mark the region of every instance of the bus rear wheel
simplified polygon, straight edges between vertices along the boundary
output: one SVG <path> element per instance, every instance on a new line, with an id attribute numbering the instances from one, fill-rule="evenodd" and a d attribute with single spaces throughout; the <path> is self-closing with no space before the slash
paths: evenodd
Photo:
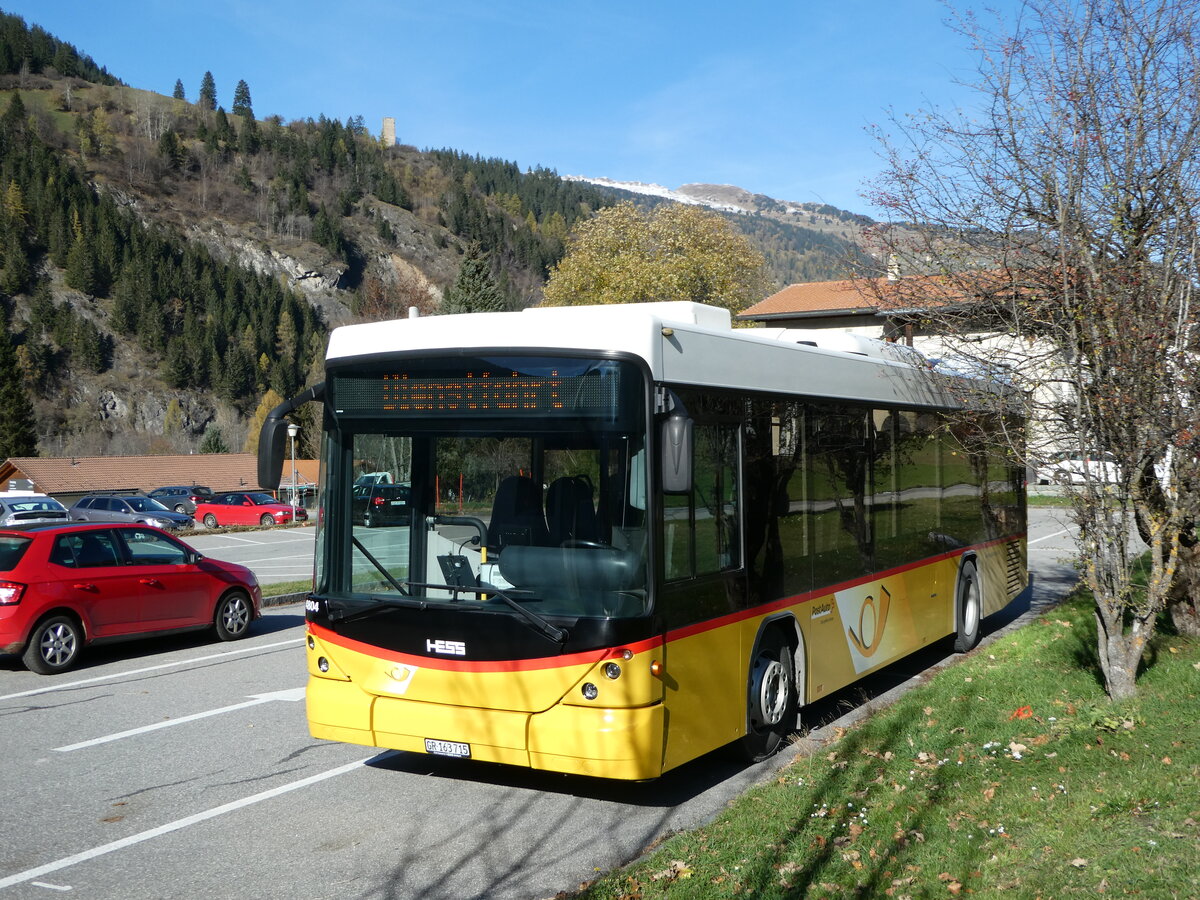
<path id="1" fill-rule="evenodd" d="M 776 754 L 796 726 L 797 701 L 791 650 L 778 632 L 773 631 L 763 635 L 751 664 L 748 677 L 747 734 L 737 743 L 740 754 L 747 762 L 758 762 Z"/>
<path id="2" fill-rule="evenodd" d="M 955 652 L 967 652 L 975 647 L 979 641 L 983 602 L 982 589 L 977 567 L 973 561 L 968 560 L 963 563 L 959 574 L 956 604 L 956 629 Z"/>

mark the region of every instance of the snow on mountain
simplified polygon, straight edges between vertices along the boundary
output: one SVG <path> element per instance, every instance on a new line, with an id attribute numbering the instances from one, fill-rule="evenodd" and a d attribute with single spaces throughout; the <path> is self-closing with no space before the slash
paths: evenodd
<path id="1" fill-rule="evenodd" d="M 869 217 L 853 213 L 822 203 L 783 201 L 761 194 L 755 194 L 737 186 L 697 183 L 685 184 L 673 190 L 658 184 L 620 181 L 603 177 L 568 175 L 564 179 L 655 197 L 692 205 L 701 205 L 716 210 L 738 214 L 757 215 L 827 233 L 834 233 L 850 239 L 864 226 L 873 222 Z"/>
<path id="2" fill-rule="evenodd" d="M 748 213 L 752 210 L 733 203 L 712 197 L 697 196 L 684 191 L 689 188 L 698 188 L 715 187 L 710 185 L 685 185 L 677 191 L 654 183 L 627 182 L 601 177 L 592 177 L 576 175 L 564 175 L 563 180 L 582 182 L 661 198 L 692 205 L 701 205 L 724 211 L 738 213 Z M 718 186 L 733 191 L 742 191 L 733 186 Z"/>

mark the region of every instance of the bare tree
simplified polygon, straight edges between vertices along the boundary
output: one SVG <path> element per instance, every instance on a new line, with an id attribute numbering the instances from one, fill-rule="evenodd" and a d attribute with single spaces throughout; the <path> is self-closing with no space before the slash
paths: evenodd
<path id="1" fill-rule="evenodd" d="M 1200 208 L 1200 69 L 1197 7 L 1185 0 L 1030 0 L 1010 23 L 959 16 L 951 25 L 979 51 L 978 75 L 969 82 L 975 108 L 926 111 L 893 123 L 881 140 L 887 165 L 873 197 L 902 227 L 884 227 L 872 234 L 874 254 L 900 265 L 908 276 L 870 281 L 893 314 L 920 309 L 920 322 L 961 365 L 995 373 L 1000 370 L 1027 393 L 1031 425 L 1023 451 L 1034 464 L 1056 449 L 1094 460 L 1080 468 L 1081 484 L 1068 485 L 1085 579 L 1095 596 L 1099 663 L 1109 695 L 1116 700 L 1135 694 L 1138 668 L 1160 610 L 1191 595 L 1181 563 L 1194 566 L 1197 513 L 1198 388 L 1193 301 L 1199 265 L 1196 213 Z M 1129 540 L 1140 531 L 1150 550 L 1145 586 L 1138 584 Z"/>

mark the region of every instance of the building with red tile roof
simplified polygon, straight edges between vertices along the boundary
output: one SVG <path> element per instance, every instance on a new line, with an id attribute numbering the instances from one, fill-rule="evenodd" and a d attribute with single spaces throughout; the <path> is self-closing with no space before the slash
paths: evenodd
<path id="1" fill-rule="evenodd" d="M 253 454 L 200 454 L 153 456 L 55 458 L 51 457 L 9 458 L 0 465 L 0 490 L 34 490 L 55 496 L 68 505 L 80 496 L 97 491 L 148 491 L 166 485 L 204 485 L 216 491 L 260 489 L 257 479 L 257 457 Z M 315 460 L 296 459 L 296 486 L 302 491 L 311 489 L 316 485 L 319 463 Z M 285 460 L 281 491 L 289 491 L 291 486 L 291 461 Z"/>

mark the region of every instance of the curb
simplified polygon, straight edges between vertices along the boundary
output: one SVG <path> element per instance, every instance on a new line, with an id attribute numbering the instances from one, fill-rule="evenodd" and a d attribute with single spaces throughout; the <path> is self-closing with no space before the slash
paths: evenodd
<path id="1" fill-rule="evenodd" d="M 300 592 L 296 592 L 263 597 L 261 601 L 261 607 L 265 608 L 288 605 L 302 602 L 309 595 L 310 591 L 304 591 Z"/>

